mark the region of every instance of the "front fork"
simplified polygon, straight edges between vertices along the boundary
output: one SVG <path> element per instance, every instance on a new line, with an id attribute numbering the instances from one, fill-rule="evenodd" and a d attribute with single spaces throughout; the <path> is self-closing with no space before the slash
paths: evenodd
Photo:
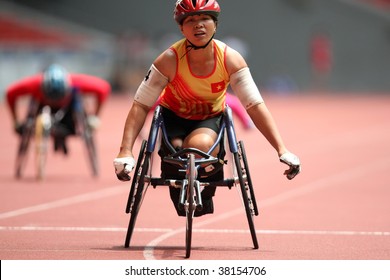
<path id="1" fill-rule="evenodd" d="M 189 195 L 188 189 L 189 185 L 187 179 L 183 179 L 183 184 L 181 188 L 179 199 L 179 209 L 183 209 L 188 210 L 188 199 L 186 199 L 187 195 L 188 193 Z M 194 183 L 195 190 L 194 195 L 195 193 L 195 199 L 193 200 L 195 204 L 196 208 L 197 212 L 198 211 L 202 210 L 203 206 L 202 202 L 200 186 L 200 182 L 196 179 Z"/>

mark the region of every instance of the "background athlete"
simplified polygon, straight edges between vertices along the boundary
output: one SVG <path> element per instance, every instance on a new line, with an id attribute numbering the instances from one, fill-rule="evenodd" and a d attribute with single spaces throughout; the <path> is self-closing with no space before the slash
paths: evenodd
<path id="1" fill-rule="evenodd" d="M 56 64 L 52 64 L 46 68 L 43 72 L 32 76 L 26 77 L 10 85 L 6 90 L 7 103 L 9 107 L 15 131 L 19 134 L 23 133 L 24 122 L 18 114 L 17 106 L 19 98 L 27 96 L 38 102 L 41 107 L 49 105 L 53 113 L 60 109 L 65 109 L 65 114 L 61 121 L 62 128 L 56 128 L 59 130 L 55 137 L 55 149 L 61 151 L 67 154 L 67 149 L 65 140 L 66 136 L 75 134 L 72 103 L 75 94 L 88 95 L 95 97 L 95 107 L 88 117 L 89 124 L 93 127 L 99 126 L 99 115 L 103 103 L 105 102 L 111 91 L 111 87 L 109 83 L 101 78 L 89 75 L 77 73 L 69 73 L 63 66 Z"/>

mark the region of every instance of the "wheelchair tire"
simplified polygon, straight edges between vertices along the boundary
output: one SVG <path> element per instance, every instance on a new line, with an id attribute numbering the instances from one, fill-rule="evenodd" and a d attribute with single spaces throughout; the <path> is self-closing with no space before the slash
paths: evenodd
<path id="1" fill-rule="evenodd" d="M 20 141 L 17 154 L 16 163 L 16 168 L 15 177 L 19 179 L 20 178 L 22 177 L 22 173 L 27 161 L 27 154 L 29 146 L 32 136 L 34 128 L 34 118 L 30 117 L 29 117 L 26 122 L 22 135 L 20 137 Z"/>
<path id="2" fill-rule="evenodd" d="M 35 124 L 35 144 L 36 148 L 35 153 L 36 159 L 37 179 L 42 180 L 45 175 L 45 168 L 48 149 L 48 146 L 50 134 L 50 127 L 46 127 L 44 122 L 44 118 L 50 117 L 50 113 L 47 115 L 42 115 L 47 113 L 42 113 L 37 116 Z"/>
<path id="3" fill-rule="evenodd" d="M 91 128 L 88 127 L 88 131 L 85 136 L 85 139 L 84 139 L 87 149 L 88 156 L 90 163 L 92 171 L 93 176 L 96 177 L 99 175 L 99 167 L 97 154 L 95 141 L 93 136 L 92 133 Z"/>
<path id="4" fill-rule="evenodd" d="M 141 146 L 140 151 L 135 168 L 133 173 L 136 177 L 138 173 L 139 175 L 139 170 L 142 162 L 143 162 L 145 154 L 144 156 L 144 154 L 146 149 L 147 141 L 145 140 L 143 140 Z M 128 214 L 130 213 L 132 203 L 133 203 L 134 198 L 134 194 L 136 187 L 137 182 L 136 182 L 135 178 L 133 178 L 129 194 L 125 212 Z"/>
<path id="5" fill-rule="evenodd" d="M 146 180 L 146 176 L 149 170 L 151 158 L 151 153 L 140 153 L 138 162 L 142 156 L 142 162 L 139 166 L 138 170 L 135 170 L 132 182 L 131 192 L 135 195 L 129 196 L 130 205 L 128 207 L 130 214 L 130 218 L 127 232 L 125 242 L 125 248 L 129 247 L 130 242 L 134 229 L 137 217 L 142 203 L 148 186 L 150 182 Z"/>
<path id="6" fill-rule="evenodd" d="M 244 171 L 246 175 L 247 179 L 248 187 L 250 189 L 247 189 L 248 193 L 248 198 L 251 206 L 251 210 L 255 216 L 259 216 L 257 215 L 259 214 L 256 200 L 252 182 L 248 163 L 245 150 L 243 141 L 239 141 L 238 145 L 239 151 L 240 152 L 243 163 Z"/>
<path id="7" fill-rule="evenodd" d="M 85 144 L 87 153 L 87 157 L 92 171 L 92 175 L 95 177 L 99 175 L 99 167 L 97 154 L 95 142 L 93 135 L 93 129 L 88 125 L 86 112 L 83 110 L 81 110 L 76 112 L 76 116 L 78 125 L 79 127 L 79 132 L 83 141 Z"/>
<path id="8" fill-rule="evenodd" d="M 234 161 L 239 181 L 240 189 L 244 206 L 248 223 L 253 243 L 254 247 L 254 249 L 258 249 L 259 247 L 256 234 L 253 218 L 250 202 L 248 195 L 246 180 L 244 177 L 242 163 L 241 164 L 242 156 L 237 151 L 237 153 L 233 153 Z"/>
<path id="9" fill-rule="evenodd" d="M 192 233 L 192 229 L 194 213 L 196 207 L 195 202 L 194 196 L 195 192 L 196 168 L 195 163 L 195 158 L 194 154 L 189 154 L 187 165 L 187 182 L 186 203 L 187 204 L 186 209 L 186 258 L 189 258 L 191 253 Z"/>

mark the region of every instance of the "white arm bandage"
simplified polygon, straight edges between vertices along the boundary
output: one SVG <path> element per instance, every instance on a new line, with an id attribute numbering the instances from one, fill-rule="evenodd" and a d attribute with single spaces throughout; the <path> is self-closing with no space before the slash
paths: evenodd
<path id="1" fill-rule="evenodd" d="M 247 109 L 251 108 L 253 106 L 264 102 L 259 90 L 256 85 L 251 75 L 249 68 L 245 67 L 246 68 L 241 69 L 230 76 L 230 83 L 233 90 L 239 99 L 243 106 Z"/>
<path id="2" fill-rule="evenodd" d="M 135 95 L 134 100 L 146 106 L 151 107 L 154 105 L 161 93 L 168 83 L 168 78 L 166 77 L 152 64 L 152 65 L 147 74 L 145 78 L 140 85 L 137 90 Z"/>

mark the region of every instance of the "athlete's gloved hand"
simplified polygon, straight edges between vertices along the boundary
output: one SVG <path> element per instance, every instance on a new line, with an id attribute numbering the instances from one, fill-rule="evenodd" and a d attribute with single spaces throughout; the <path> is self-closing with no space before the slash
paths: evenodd
<path id="1" fill-rule="evenodd" d="M 98 116 L 94 115 L 89 115 L 87 118 L 87 122 L 89 126 L 90 127 L 94 130 L 98 129 L 100 125 L 100 118 Z"/>
<path id="2" fill-rule="evenodd" d="M 286 175 L 289 180 L 293 179 L 294 177 L 300 173 L 301 169 L 301 164 L 299 158 L 295 155 L 289 152 L 286 152 L 279 157 L 280 161 L 288 165 L 290 168 L 285 171 L 284 174 L 285 175 Z"/>
<path id="3" fill-rule="evenodd" d="M 25 127 L 24 123 L 16 122 L 14 124 L 14 130 L 17 134 L 21 136 L 23 134 Z"/>
<path id="4" fill-rule="evenodd" d="M 129 174 L 131 172 L 135 165 L 135 161 L 133 157 L 125 157 L 121 158 L 115 158 L 113 162 L 115 168 L 115 172 L 118 179 L 122 181 L 129 181 L 131 178 Z"/>

